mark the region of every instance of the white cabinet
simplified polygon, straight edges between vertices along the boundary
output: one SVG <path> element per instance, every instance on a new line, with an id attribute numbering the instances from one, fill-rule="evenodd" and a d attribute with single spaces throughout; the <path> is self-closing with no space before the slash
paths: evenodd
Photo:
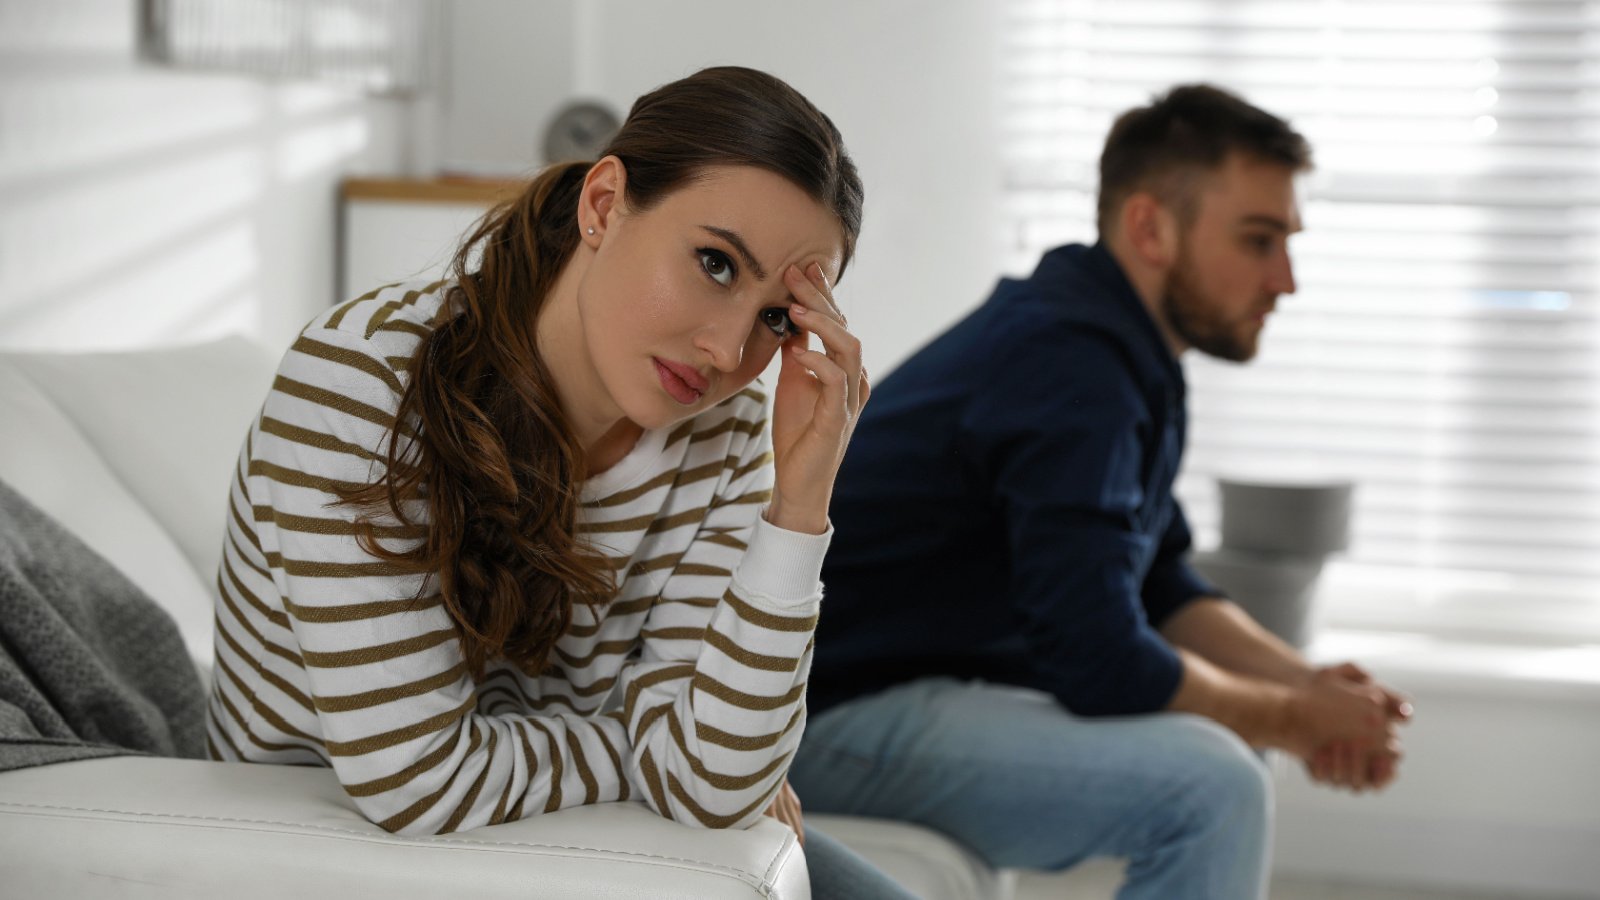
<path id="1" fill-rule="evenodd" d="M 343 302 L 386 284 L 410 279 L 440 276 L 474 223 L 497 201 L 513 195 L 527 185 L 524 181 L 456 178 L 414 179 L 362 179 L 346 179 L 340 187 L 341 247 L 336 302 Z"/>

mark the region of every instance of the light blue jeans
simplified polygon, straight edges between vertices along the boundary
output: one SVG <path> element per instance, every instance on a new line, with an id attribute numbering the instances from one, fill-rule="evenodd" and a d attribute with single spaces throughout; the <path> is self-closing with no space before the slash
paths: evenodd
<path id="1" fill-rule="evenodd" d="M 994 867 L 1060 871 L 1097 855 L 1127 859 L 1129 867 L 1119 900 L 1245 900 L 1264 896 L 1270 845 L 1272 798 L 1270 777 L 1261 759 L 1231 731 L 1206 718 L 1179 713 L 1088 719 L 1073 716 L 1046 694 L 1021 688 L 930 677 L 834 707 L 810 720 L 789 777 L 806 810 L 899 819 L 933 828 L 966 845 Z"/>

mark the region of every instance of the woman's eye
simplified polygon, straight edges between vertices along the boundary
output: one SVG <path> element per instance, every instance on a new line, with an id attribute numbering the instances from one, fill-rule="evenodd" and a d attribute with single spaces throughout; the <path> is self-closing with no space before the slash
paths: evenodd
<path id="1" fill-rule="evenodd" d="M 785 308 L 779 307 L 769 307 L 760 312 L 760 321 L 781 339 L 789 337 L 797 331 Z"/>
<path id="2" fill-rule="evenodd" d="M 725 254 L 718 250 L 707 248 L 703 248 L 698 251 L 700 263 L 704 271 L 711 279 L 724 286 L 730 286 L 735 276 L 735 267 L 731 259 Z"/>

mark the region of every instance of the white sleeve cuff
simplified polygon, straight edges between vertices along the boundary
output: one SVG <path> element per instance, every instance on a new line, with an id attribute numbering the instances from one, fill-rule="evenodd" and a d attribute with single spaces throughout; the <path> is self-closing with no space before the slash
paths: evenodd
<path id="1" fill-rule="evenodd" d="M 823 560 L 833 535 L 831 521 L 823 534 L 815 535 L 782 529 L 768 522 L 763 514 L 757 517 L 748 547 L 732 578 L 740 589 L 740 596 L 748 602 L 759 602 L 781 612 L 796 612 L 819 601 L 822 587 L 820 577 Z"/>

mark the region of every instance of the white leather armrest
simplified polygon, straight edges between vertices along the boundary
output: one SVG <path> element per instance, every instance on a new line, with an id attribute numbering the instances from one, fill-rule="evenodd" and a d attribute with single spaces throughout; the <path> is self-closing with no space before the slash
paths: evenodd
<path id="1" fill-rule="evenodd" d="M 748 830 L 705 830 L 669 822 L 637 803 L 602 804 L 439 837 L 396 838 L 366 821 L 344 794 L 331 770 L 118 756 L 0 773 L 0 882 L 7 896 L 256 898 L 381 896 L 395 900 L 454 896 L 478 898 L 769 898 L 809 900 L 805 864 L 792 831 L 768 818 Z"/>

